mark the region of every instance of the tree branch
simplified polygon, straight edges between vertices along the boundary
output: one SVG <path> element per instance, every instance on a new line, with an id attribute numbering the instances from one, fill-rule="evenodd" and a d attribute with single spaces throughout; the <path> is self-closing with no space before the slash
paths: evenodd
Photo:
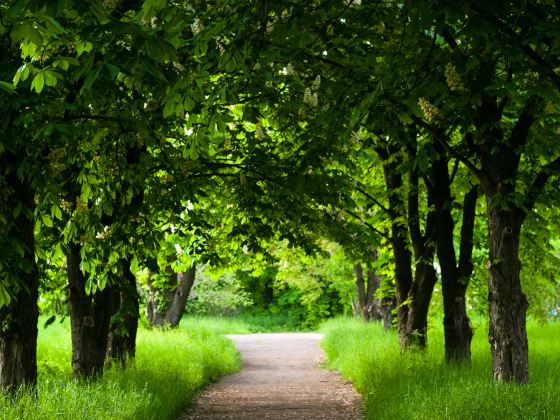
<path id="1" fill-rule="evenodd" d="M 380 208 L 388 215 L 392 214 L 391 213 L 388 208 L 383 205 L 380 201 L 375 198 L 370 194 L 364 190 L 362 186 L 354 185 L 355 189 L 363 195 L 370 200 Z"/>
<path id="2" fill-rule="evenodd" d="M 343 211 L 358 220 L 363 224 L 384 238 L 389 241 L 391 241 L 391 237 L 388 235 L 379 230 L 359 216 L 353 212 L 349 210 L 345 209 L 343 209 Z"/>
<path id="3" fill-rule="evenodd" d="M 558 88 L 560 88 L 560 75 L 554 70 L 555 66 L 548 62 L 541 56 L 529 45 L 524 43 L 524 40 L 511 28 L 507 24 L 496 17 L 486 14 L 478 5 L 471 3 L 471 9 L 486 21 L 505 33 L 506 33 L 522 52 L 534 62 L 543 68 L 545 74 L 551 78 Z"/>
<path id="4" fill-rule="evenodd" d="M 521 210 L 524 217 L 532 210 L 538 197 L 541 193 L 550 177 L 560 174 L 560 156 L 555 159 L 543 167 L 537 175 L 527 193 Z"/>
<path id="5" fill-rule="evenodd" d="M 529 131 L 534 121 L 534 116 L 537 109 L 542 100 L 535 96 L 531 96 L 527 101 L 514 127 L 510 136 L 510 142 L 513 149 L 517 149 L 525 144 L 528 137 Z"/>

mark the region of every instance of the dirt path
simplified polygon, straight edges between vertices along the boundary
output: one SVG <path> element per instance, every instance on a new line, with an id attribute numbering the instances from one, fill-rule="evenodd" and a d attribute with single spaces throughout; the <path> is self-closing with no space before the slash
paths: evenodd
<path id="1" fill-rule="evenodd" d="M 235 342 L 242 356 L 243 366 L 241 372 L 222 378 L 219 382 L 209 385 L 200 395 L 193 409 L 182 416 L 180 420 L 195 419 L 337 419 L 361 419 L 362 400 L 351 385 L 337 374 L 317 367 L 324 357 L 319 345 L 321 335 L 312 333 L 283 333 L 281 334 L 260 334 L 227 336 Z"/>

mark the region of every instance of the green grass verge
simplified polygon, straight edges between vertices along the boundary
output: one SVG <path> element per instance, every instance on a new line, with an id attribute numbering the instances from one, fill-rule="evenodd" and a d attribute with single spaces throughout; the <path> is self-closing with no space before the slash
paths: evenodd
<path id="1" fill-rule="evenodd" d="M 102 380 L 90 383 L 79 382 L 73 379 L 71 373 L 71 349 L 69 327 L 66 322 L 53 324 L 46 329 L 39 327 L 38 357 L 39 377 L 37 397 L 25 392 L 17 403 L 0 397 L 0 419 L 39 419 L 43 420 L 66 419 L 94 420 L 109 419 L 174 419 L 191 403 L 197 389 L 224 374 L 239 370 L 239 359 L 235 347 L 209 324 L 192 325 L 176 331 L 139 330 L 136 361 L 126 369 L 114 368 L 106 371 Z"/>
<path id="2" fill-rule="evenodd" d="M 421 354 L 400 355 L 396 332 L 386 332 L 379 323 L 366 324 L 358 320 L 338 319 L 324 323 L 322 330 L 325 334 L 322 345 L 327 355 L 329 366 L 340 371 L 343 376 L 353 381 L 356 389 L 366 397 L 366 419 L 552 419 L 560 416 L 560 323 L 542 325 L 529 321 L 528 326 L 530 357 L 530 383 L 522 386 L 507 384 L 493 384 L 492 379 L 490 349 L 487 341 L 487 328 L 480 324 L 476 330 L 472 346 L 472 363 L 471 367 L 449 366 L 444 363 L 443 336 L 441 328 L 431 328 L 429 334 L 429 349 Z"/>

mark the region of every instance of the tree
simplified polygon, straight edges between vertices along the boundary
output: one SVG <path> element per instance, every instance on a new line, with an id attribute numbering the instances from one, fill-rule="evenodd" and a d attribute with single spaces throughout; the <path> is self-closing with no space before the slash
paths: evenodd
<path id="1" fill-rule="evenodd" d="M 554 136 L 550 129 L 554 119 L 542 112 L 546 102 L 554 103 L 553 95 L 557 90 L 558 77 L 553 69 L 557 60 L 547 30 L 549 23 L 557 18 L 556 5 L 538 2 L 526 7 L 510 2 L 486 4 L 471 1 L 465 5 L 440 8 L 439 2 L 434 2 L 428 7 L 417 10 L 418 22 L 434 25 L 442 53 L 440 60 L 447 60 L 450 69 L 457 68 L 452 86 L 456 95 L 444 95 L 449 99 L 442 106 L 440 118 L 459 119 L 463 135 L 461 142 L 450 142 L 447 138 L 439 136 L 435 139 L 454 157 L 463 162 L 478 179 L 486 199 L 487 209 L 489 258 L 487 264 L 488 275 L 490 328 L 489 337 L 492 352 L 494 379 L 498 381 L 514 381 L 522 383 L 528 381 L 528 353 L 525 323 L 526 319 L 527 301 L 521 289 L 519 251 L 522 225 L 549 179 L 558 174 L 560 158 L 554 153 L 551 157 L 549 152 Z M 436 110 L 442 96 L 434 95 L 433 102 Z"/>

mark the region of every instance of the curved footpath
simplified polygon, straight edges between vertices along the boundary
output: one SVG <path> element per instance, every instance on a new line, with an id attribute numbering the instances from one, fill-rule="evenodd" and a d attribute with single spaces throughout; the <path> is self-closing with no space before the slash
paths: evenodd
<path id="1" fill-rule="evenodd" d="M 195 419 L 329 419 L 335 420 L 346 419 L 362 419 L 362 401 L 349 382 L 345 381 L 336 373 L 322 369 L 318 366 L 324 358 L 319 345 L 322 335 L 313 333 L 280 333 L 276 334 L 231 335 L 227 336 L 234 341 L 242 357 L 242 368 L 241 372 L 225 377 L 207 387 L 199 396 L 193 408 L 180 417 L 180 420 Z"/>

